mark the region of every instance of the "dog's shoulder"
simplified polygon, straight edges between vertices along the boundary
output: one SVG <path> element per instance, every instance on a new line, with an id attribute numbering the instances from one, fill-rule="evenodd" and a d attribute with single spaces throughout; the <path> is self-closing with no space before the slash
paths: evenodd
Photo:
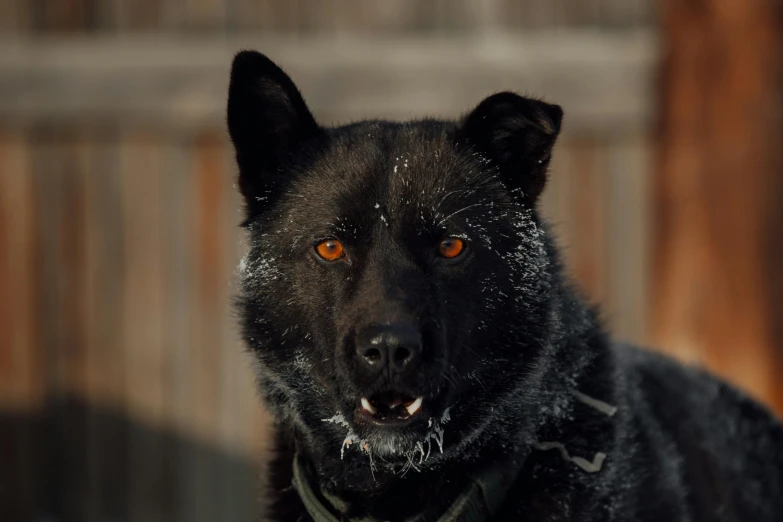
<path id="1" fill-rule="evenodd" d="M 768 434 L 765 438 L 781 436 L 781 424 L 769 410 L 727 382 L 704 369 L 678 362 L 668 357 L 649 350 L 627 345 L 614 345 L 613 349 L 622 381 L 621 385 L 634 390 L 630 395 L 635 401 L 643 401 L 660 420 L 666 424 L 673 423 L 681 427 L 691 423 L 705 431 L 714 432 L 716 439 L 725 444 L 734 444 L 745 438 Z"/>
<path id="2" fill-rule="evenodd" d="M 652 462 L 663 484 L 681 498 L 696 520 L 775 520 L 783 511 L 783 500 L 779 497 L 783 489 L 783 426 L 770 411 L 734 387 L 704 370 L 681 364 L 667 357 L 634 347 L 616 346 L 615 350 L 620 393 L 625 403 L 627 446 L 635 445 L 633 453 L 640 459 Z"/>

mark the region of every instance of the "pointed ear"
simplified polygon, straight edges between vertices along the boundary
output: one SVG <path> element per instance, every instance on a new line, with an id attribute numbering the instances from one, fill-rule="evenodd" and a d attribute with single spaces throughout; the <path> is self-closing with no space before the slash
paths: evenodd
<path id="1" fill-rule="evenodd" d="M 279 174 L 278 170 L 287 157 L 291 156 L 307 141 L 319 134 L 321 130 L 306 105 L 302 96 L 289 76 L 264 55 L 254 51 L 241 51 L 233 60 L 228 97 L 227 116 L 228 129 L 236 151 L 236 157 L 240 172 L 239 185 L 249 207 L 253 207 L 275 182 Z"/>
<path id="2" fill-rule="evenodd" d="M 559 133 L 563 114 L 561 107 L 508 92 L 502 92 L 486 98 L 464 119 L 459 136 L 498 168 L 503 181 L 510 190 L 523 193 L 523 200 L 533 205 L 544 188 L 547 170 L 553 146 Z"/>

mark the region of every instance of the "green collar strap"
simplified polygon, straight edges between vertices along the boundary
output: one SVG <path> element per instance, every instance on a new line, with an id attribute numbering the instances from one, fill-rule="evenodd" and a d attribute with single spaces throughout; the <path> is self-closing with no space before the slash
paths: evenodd
<path id="1" fill-rule="evenodd" d="M 468 486 L 454 501 L 436 522 L 484 522 L 499 509 L 521 466 L 509 460 L 509 462 L 490 467 L 474 477 Z M 350 519 L 338 518 L 334 513 L 346 512 L 347 507 L 340 499 L 320 491 L 316 493 L 313 489 L 303 462 L 298 453 L 294 456 L 292 484 L 297 491 L 307 511 L 315 522 L 381 522 L 373 518 L 354 518 Z M 405 520 L 405 522 L 420 522 L 420 516 Z"/>

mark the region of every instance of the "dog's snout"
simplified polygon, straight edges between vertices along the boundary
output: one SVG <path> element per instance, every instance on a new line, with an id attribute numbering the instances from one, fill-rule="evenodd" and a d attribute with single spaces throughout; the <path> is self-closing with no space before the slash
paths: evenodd
<path id="1" fill-rule="evenodd" d="M 382 372 L 386 367 L 395 373 L 402 373 L 413 367 L 420 357 L 422 349 L 422 343 L 421 334 L 417 328 L 410 324 L 404 323 L 393 323 L 388 325 L 373 325 L 364 329 L 357 335 L 356 342 L 357 355 L 361 365 L 370 372 Z"/>

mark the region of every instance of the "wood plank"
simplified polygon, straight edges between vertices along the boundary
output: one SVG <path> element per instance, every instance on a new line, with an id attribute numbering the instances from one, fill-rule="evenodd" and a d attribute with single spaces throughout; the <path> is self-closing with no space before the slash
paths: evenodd
<path id="1" fill-rule="evenodd" d="M 605 146 L 593 139 L 581 139 L 570 142 L 570 165 L 568 191 L 569 220 L 566 235 L 566 262 L 569 270 L 590 301 L 597 303 L 606 303 L 608 295 L 608 275 L 607 260 L 608 246 L 607 183 Z"/>
<path id="2" fill-rule="evenodd" d="M 25 0 L 0 0 L 0 33 L 15 35 L 23 35 L 29 31 L 29 14 L 27 9 Z"/>
<path id="3" fill-rule="evenodd" d="M 161 26 L 164 32 L 169 34 L 182 32 L 182 31 L 185 26 L 185 20 L 183 14 L 185 11 L 185 4 L 186 0 L 167 0 L 161 4 Z M 133 1 L 131 0 L 123 0 L 126 1 Z"/>
<path id="4" fill-rule="evenodd" d="M 561 248 L 567 268 L 590 298 L 599 305 L 613 335 L 618 338 L 643 343 L 648 339 L 646 331 L 648 263 L 650 234 L 648 219 L 649 206 L 648 186 L 649 156 L 647 142 L 642 138 L 630 137 L 615 144 L 593 140 L 571 139 L 565 137 L 556 148 L 547 187 L 542 197 L 541 208 Z"/>
<path id="5" fill-rule="evenodd" d="M 92 123 L 122 121 L 124 126 L 156 126 L 183 130 L 223 127 L 228 70 L 233 54 L 241 48 L 259 48 L 281 63 L 301 88 L 317 116 L 326 123 L 371 117 L 406 118 L 437 115 L 455 117 L 489 94 L 505 88 L 542 96 L 564 105 L 568 132 L 605 130 L 625 133 L 646 128 L 652 119 L 652 99 L 649 92 L 656 55 L 655 39 L 650 33 L 641 30 L 622 33 L 561 32 L 537 32 L 521 35 L 496 34 L 466 37 L 446 36 L 437 37 L 393 36 L 367 40 L 352 36 L 336 39 L 325 36 L 291 37 L 239 36 L 221 40 L 129 37 L 7 42 L 8 51 L 0 55 L 0 118 L 23 127 L 40 120 Z"/>
<path id="6" fill-rule="evenodd" d="M 163 346 L 162 297 L 163 282 L 161 232 L 163 217 L 161 187 L 164 172 L 161 146 L 153 134 L 123 134 L 120 146 L 120 161 L 122 180 L 121 192 L 124 229 L 124 248 L 126 265 L 124 275 L 124 320 L 126 391 L 126 406 L 132 416 L 157 426 L 165 423 L 163 380 L 164 362 L 161 355 Z"/>
<path id="7" fill-rule="evenodd" d="M 63 381 L 62 397 L 57 405 L 60 427 L 63 431 L 62 461 L 64 478 L 68 481 L 70 490 L 65 503 L 66 514 L 86 521 L 98 511 L 97 499 L 90 495 L 92 477 L 86 473 L 92 459 L 91 410 L 85 406 L 92 392 L 91 358 L 96 349 L 93 341 L 91 315 L 94 303 L 93 266 L 88 232 L 92 209 L 88 185 L 93 168 L 93 142 L 90 135 L 78 129 L 71 129 L 58 138 L 63 149 L 60 191 L 57 195 L 62 201 L 61 212 L 55 221 L 60 228 L 59 239 L 62 284 L 59 307 L 65 334 L 63 340 L 65 358 L 61 360 Z"/>
<path id="8" fill-rule="evenodd" d="M 89 408 L 89 404 L 106 405 L 111 397 L 101 385 L 106 369 L 99 364 L 105 357 L 100 356 L 108 347 L 100 343 L 98 333 L 99 309 L 105 305 L 99 292 L 100 254 L 96 229 L 101 220 L 97 201 L 103 194 L 96 194 L 96 179 L 104 174 L 95 160 L 98 146 L 96 136 L 76 130 L 67 139 L 69 153 L 72 157 L 72 166 L 66 174 L 75 196 L 69 198 L 72 202 L 61 219 L 72 227 L 79 239 L 75 242 L 72 237 L 65 239 L 65 247 L 73 252 L 69 276 L 74 286 L 68 291 L 71 314 L 65 320 L 72 323 L 78 334 L 74 341 L 79 346 L 68 362 L 68 381 L 65 401 L 60 414 L 66 423 L 70 424 L 68 436 L 71 442 L 62 451 L 74 453 L 73 463 L 67 468 L 79 471 L 79 482 L 83 487 L 79 501 L 80 518 L 86 522 L 98 521 L 104 518 L 100 505 L 108 484 L 102 478 L 96 465 L 104 460 L 107 447 L 100 443 L 98 425 L 101 421 L 96 414 L 97 408 Z"/>
<path id="9" fill-rule="evenodd" d="M 190 346 L 192 341 L 191 323 L 195 321 L 194 313 L 193 264 L 193 239 L 190 206 L 194 196 L 192 168 L 185 138 L 178 135 L 168 135 L 165 156 L 166 173 L 162 181 L 162 197 L 166 204 L 166 218 L 162 224 L 164 271 L 164 312 L 165 321 L 164 340 L 168 363 L 166 377 L 167 415 L 173 433 L 192 434 L 191 410 L 192 406 L 191 389 L 195 385 L 189 377 L 191 366 Z M 188 517 L 191 492 L 187 483 L 191 468 L 188 462 L 192 454 L 181 444 L 175 444 L 174 439 L 169 439 L 172 446 L 168 448 L 169 464 L 164 471 L 169 478 L 168 494 L 171 504 L 171 521 L 188 522 Z"/>
<path id="10" fill-rule="evenodd" d="M 190 431 L 198 440 L 213 442 L 219 440 L 221 355 L 221 314 L 225 311 L 220 302 L 224 270 L 222 257 L 227 246 L 222 235 L 220 200 L 231 185 L 225 187 L 221 148 L 222 138 L 208 134 L 196 136 L 190 148 L 194 192 L 187 213 L 193 249 L 190 253 L 194 261 L 191 284 L 194 294 L 190 327 L 189 366 L 190 394 L 187 407 L 189 413 Z M 181 499 L 186 500 L 184 518 L 195 522 L 221 519 L 222 500 L 215 498 L 220 489 L 219 483 L 220 471 L 218 462 L 202 452 L 193 452 L 185 461 L 184 485 L 186 489 Z"/>
<path id="11" fill-rule="evenodd" d="M 222 289 L 220 300 L 222 309 L 220 326 L 221 350 L 220 434 L 221 446 L 236 452 L 243 451 L 243 414 L 246 408 L 244 403 L 249 399 L 258 403 L 255 397 L 247 394 L 247 387 L 242 383 L 254 379 L 250 370 L 251 359 L 244 352 L 244 347 L 240 339 L 238 324 L 232 305 L 237 293 L 234 276 L 241 256 L 241 231 L 240 227 L 242 202 L 238 192 L 234 187 L 236 183 L 234 149 L 224 142 L 219 144 L 223 178 L 221 182 L 224 187 L 220 201 L 220 233 L 224 240 L 225 247 L 222 262 Z"/>
<path id="12" fill-rule="evenodd" d="M 0 472 L 0 483 L 16 485 L 13 489 L 0 488 L 0 504 L 6 517 L 12 520 L 33 520 L 41 515 L 43 477 L 40 462 L 39 420 L 43 409 L 47 385 L 43 365 L 40 340 L 37 335 L 36 314 L 36 287 L 34 227 L 35 222 L 31 151 L 26 134 L 4 131 L 0 135 L 0 447 L 4 447 L 4 462 Z"/>
<path id="13" fill-rule="evenodd" d="M 652 321 L 654 338 L 672 354 L 702 362 L 783 413 L 783 328 L 780 314 L 783 279 L 780 262 L 783 245 L 783 155 L 783 97 L 783 32 L 780 25 L 780 5 L 763 0 L 736 2 L 670 0 L 664 3 L 664 57 L 661 88 L 662 110 L 659 139 L 660 154 L 654 186 L 654 270 Z"/>
<path id="14" fill-rule="evenodd" d="M 164 521 L 170 519 L 168 491 L 164 469 L 167 464 L 161 457 L 161 440 L 154 429 L 161 430 L 167 425 L 167 400 L 165 389 L 168 368 L 164 346 L 163 303 L 164 277 L 162 253 L 162 233 L 163 219 L 162 183 L 165 172 L 163 152 L 158 135 L 129 133 L 123 135 L 120 146 L 126 270 L 124 274 L 124 355 L 126 386 L 125 395 L 126 413 L 133 421 L 129 435 L 129 515 L 132 520 Z"/>
<path id="15" fill-rule="evenodd" d="M 194 311 L 193 331 L 191 376 L 198 385 L 192 395 L 193 416 L 199 435 L 211 441 L 218 437 L 214 422 L 219 416 L 221 357 L 221 322 L 227 303 L 220 299 L 225 295 L 224 286 L 225 278 L 232 268 L 225 263 L 224 254 L 229 246 L 223 233 L 221 205 L 224 195 L 232 186 L 226 182 L 222 152 L 223 136 L 210 133 L 195 136 L 192 150 L 194 165 L 195 197 L 192 203 L 190 219 L 194 241 L 194 285 L 197 306 Z"/>
<path id="16" fill-rule="evenodd" d="M 34 227 L 33 192 L 29 149 L 26 134 L 7 132 L 0 133 L 0 282 L 0 377 L 0 409 L 17 409 L 31 413 L 42 407 L 46 384 L 42 373 L 40 346 L 36 332 L 35 316 Z"/>
<path id="17" fill-rule="evenodd" d="M 60 351 L 59 318 L 57 303 L 59 286 L 58 270 L 58 236 L 56 228 L 57 218 L 60 214 L 60 200 L 57 196 L 62 178 L 59 173 L 62 152 L 59 143 L 59 135 L 49 129 L 39 129 L 30 134 L 32 150 L 32 188 L 35 200 L 33 204 L 35 229 L 33 233 L 36 239 L 35 274 L 39 282 L 35 287 L 36 316 L 40 319 L 39 328 L 41 345 L 43 350 L 43 378 L 50 393 L 55 394 L 62 392 L 62 385 L 58 377 Z"/>
<path id="18" fill-rule="evenodd" d="M 564 137 L 559 140 L 554 149 L 546 186 L 541 198 L 540 209 L 551 228 L 563 254 L 567 259 L 568 253 L 570 236 L 568 227 L 571 221 L 571 205 L 569 188 L 571 181 L 572 160 L 571 155 L 572 149 L 571 140 Z"/>
<path id="19" fill-rule="evenodd" d="M 657 23 L 656 3 L 646 0 L 604 0 L 605 8 L 602 13 L 602 20 L 604 25 L 614 27 L 622 27 L 652 25 Z"/>
<path id="20" fill-rule="evenodd" d="M 56 218 L 60 228 L 59 245 L 63 262 L 61 266 L 63 291 L 60 303 L 66 334 L 64 387 L 67 397 L 81 398 L 89 396 L 90 326 L 90 296 L 92 273 L 86 232 L 90 220 L 87 183 L 89 178 L 92 145 L 89 137 L 77 130 L 70 132 L 62 138 L 65 150 L 62 191 L 59 195 L 63 203 L 62 214 Z"/>
<path id="21" fill-rule="evenodd" d="M 170 1 L 162 2 L 159 0 L 126 0 L 122 3 L 124 16 L 120 18 L 124 26 L 127 31 L 148 31 L 159 30 L 163 27 L 162 20 L 162 11 L 165 4 L 176 3 Z"/>
<path id="22" fill-rule="evenodd" d="M 289 32 L 298 34 L 344 32 L 371 34 L 424 32 L 429 33 L 472 32 L 486 24 L 509 30 L 551 28 L 599 27 L 624 28 L 655 24 L 651 0 L 530 0 L 526 2 L 505 1 L 490 9 L 482 17 L 474 18 L 473 2 L 439 0 L 427 2 L 412 0 L 389 2 L 368 2 L 364 0 L 349 0 L 322 2 L 308 2 L 285 0 L 139 0 L 105 0 L 97 1 L 75 0 L 55 2 L 24 2 L 20 0 L 4 0 L 0 5 L 0 24 L 7 19 L 7 30 L 18 30 L 28 26 L 19 20 L 33 17 L 38 31 L 55 32 L 67 31 L 80 32 L 94 31 L 115 32 L 163 29 L 184 32 L 200 31 L 227 32 L 237 28 L 249 31 Z"/>
<path id="23" fill-rule="evenodd" d="M 103 235 L 102 229 L 112 222 L 103 210 L 104 201 L 111 196 L 105 189 L 105 180 L 111 177 L 111 164 L 104 161 L 107 136 L 105 132 L 99 135 L 81 133 L 76 143 L 78 147 L 78 164 L 73 174 L 80 185 L 83 220 L 80 232 L 82 237 L 80 258 L 81 282 L 78 292 L 83 335 L 81 340 L 83 356 L 81 375 L 82 379 L 74 383 L 68 394 L 73 402 L 72 415 L 85 416 L 83 431 L 84 459 L 79 472 L 85 479 L 85 491 L 81 500 L 83 507 L 82 516 L 84 521 L 97 521 L 105 519 L 111 513 L 104 504 L 106 498 L 111 498 L 117 475 L 122 470 L 113 466 L 117 453 L 124 451 L 124 447 L 115 436 L 105 441 L 105 409 L 117 404 L 116 383 L 112 379 L 117 357 L 115 350 L 119 331 L 107 312 L 114 308 L 114 297 L 106 292 L 106 284 L 118 279 L 118 273 L 106 274 L 104 249 L 111 248 L 111 238 L 117 237 L 118 229 Z M 106 467 L 112 467 L 111 473 L 107 473 Z M 121 267 L 112 264 L 114 271 Z"/>
<path id="24" fill-rule="evenodd" d="M 184 0 L 183 5 L 183 20 L 185 29 L 193 31 L 222 31 L 226 26 L 226 10 L 228 2 L 224 0 Z M 287 4 L 296 3 L 288 1 Z"/>
<path id="25" fill-rule="evenodd" d="M 80 333 L 79 312 L 67 309 L 76 307 L 69 294 L 80 275 L 74 271 L 79 254 L 68 251 L 67 240 L 73 240 L 77 234 L 75 224 L 80 223 L 78 212 L 72 219 L 66 211 L 79 205 L 78 182 L 68 175 L 74 171 L 74 151 L 68 142 L 69 132 L 39 129 L 31 135 L 34 145 L 32 168 L 33 190 L 36 196 L 34 219 L 39 248 L 35 270 L 38 280 L 36 301 L 38 305 L 36 313 L 40 319 L 41 344 L 44 356 L 42 380 L 47 383 L 46 413 L 41 451 L 43 452 L 47 507 L 72 519 L 83 519 L 85 514 L 83 503 L 79 501 L 86 489 L 84 475 L 74 472 L 84 467 L 85 459 L 83 442 L 85 421 L 83 416 L 68 415 L 69 386 L 78 380 L 81 347 L 79 343 Z"/>
<path id="26" fill-rule="evenodd" d="M 76 33 L 83 32 L 89 27 L 92 13 L 87 0 L 60 0 L 53 2 L 49 1 L 37 2 L 29 2 L 27 5 L 36 30 L 47 32 L 69 32 Z"/>
<path id="27" fill-rule="evenodd" d="M 608 177 L 607 196 L 609 250 L 607 254 L 608 284 L 607 315 L 612 318 L 612 333 L 615 338 L 640 344 L 647 342 L 648 286 L 651 232 L 649 220 L 650 200 L 649 194 L 651 159 L 647 140 L 627 140 L 609 147 L 607 170 Z"/>
<path id="28" fill-rule="evenodd" d="M 87 301 L 87 382 L 80 406 L 87 411 L 87 439 L 88 453 L 86 467 L 81 473 L 87 475 L 88 487 L 85 500 L 89 510 L 84 520 L 127 520 L 129 515 L 129 424 L 124 418 L 126 389 L 124 299 L 126 263 L 125 233 L 123 224 L 125 220 L 122 197 L 122 175 L 118 130 L 109 126 L 90 135 L 90 156 L 84 172 L 85 202 L 87 217 L 84 233 L 86 243 L 85 264 L 88 276 L 84 291 Z"/>

